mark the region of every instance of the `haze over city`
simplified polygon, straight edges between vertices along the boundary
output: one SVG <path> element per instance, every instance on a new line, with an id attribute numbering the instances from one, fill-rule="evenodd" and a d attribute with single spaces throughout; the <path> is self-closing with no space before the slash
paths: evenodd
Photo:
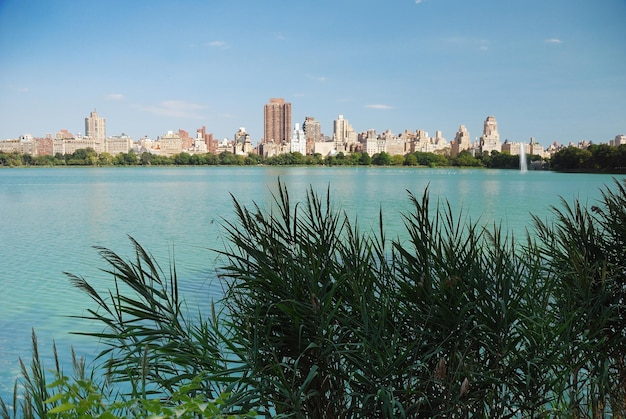
<path id="1" fill-rule="evenodd" d="M 623 101 L 626 96 L 626 53 L 624 31 L 626 4 L 623 0 L 523 2 L 441 0 L 347 1 L 334 2 L 256 1 L 105 1 L 80 4 L 75 1 L 3 0 L 0 6 L 0 140 L 27 135 L 40 136 L 66 129 L 74 133 L 83 133 L 86 113 L 96 108 L 107 119 L 107 134 L 156 138 L 170 130 L 184 129 L 193 132 L 202 125 L 217 138 L 232 138 L 239 127 L 244 127 L 256 143 L 263 135 L 263 106 L 270 97 L 283 97 L 293 104 L 293 123 L 311 115 L 321 122 L 322 133 L 332 134 L 332 123 L 339 113 L 347 117 L 356 131 L 422 129 L 452 139 L 462 123 L 474 138 L 481 135 L 485 115 L 497 115 L 502 140 L 525 141 L 534 136 L 542 144 L 583 140 L 605 143 L 626 131 Z"/>

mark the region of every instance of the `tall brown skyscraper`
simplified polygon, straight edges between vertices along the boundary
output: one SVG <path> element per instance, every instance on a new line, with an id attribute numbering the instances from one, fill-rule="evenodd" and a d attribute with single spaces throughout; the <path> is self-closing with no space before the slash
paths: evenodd
<path id="1" fill-rule="evenodd" d="M 290 142 L 291 134 L 292 112 L 291 103 L 286 103 L 283 98 L 271 98 L 269 103 L 264 106 L 264 132 L 263 143 L 272 142 L 279 143 Z"/>

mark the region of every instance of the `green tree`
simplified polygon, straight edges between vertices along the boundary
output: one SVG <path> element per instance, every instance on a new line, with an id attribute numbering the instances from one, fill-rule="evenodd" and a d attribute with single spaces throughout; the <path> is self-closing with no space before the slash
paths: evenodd
<path id="1" fill-rule="evenodd" d="M 72 152 L 72 157 L 73 159 L 85 161 L 87 159 L 89 152 L 89 150 L 85 149 L 77 149 L 73 154 Z"/>
<path id="2" fill-rule="evenodd" d="M 206 164 L 211 165 L 219 165 L 220 163 L 220 157 L 217 155 L 213 153 L 208 153 L 206 155 L 205 154 Z"/>
<path id="3" fill-rule="evenodd" d="M 415 152 L 411 154 L 416 158 L 418 165 L 431 167 L 444 166 L 448 165 L 448 159 L 443 155 L 430 152 Z"/>
<path id="4" fill-rule="evenodd" d="M 190 154 L 189 163 L 191 165 L 197 166 L 201 165 L 205 165 L 206 161 L 205 154 L 201 154 L 195 153 L 191 155 Z"/>
<path id="5" fill-rule="evenodd" d="M 245 164 L 248 165 L 257 165 L 262 163 L 262 158 L 259 154 L 255 153 L 248 153 L 248 154 L 245 160 Z"/>
<path id="6" fill-rule="evenodd" d="M 591 152 L 592 156 L 592 161 L 591 165 L 595 171 L 606 172 L 616 172 L 620 166 L 624 168 L 626 161 L 622 162 L 620 160 L 620 151 L 618 147 L 610 146 L 606 144 L 602 144 L 589 146 L 587 150 Z"/>
<path id="7" fill-rule="evenodd" d="M 73 153 L 69 155 L 66 155 L 67 164 L 72 165 L 96 165 L 98 160 L 96 151 L 92 148 L 87 148 L 85 149 L 78 149 Z"/>
<path id="8" fill-rule="evenodd" d="M 331 164 L 334 165 L 340 165 L 342 166 L 347 164 L 348 162 L 346 158 L 346 156 L 344 152 L 340 152 L 328 157 L 332 157 L 331 160 Z"/>
<path id="9" fill-rule="evenodd" d="M 507 152 L 500 153 L 494 150 L 491 155 L 487 167 L 491 168 L 504 169 L 519 169 L 519 155 L 512 155 Z"/>
<path id="10" fill-rule="evenodd" d="M 305 161 L 304 156 L 302 153 L 298 152 L 294 152 L 290 154 L 292 155 L 292 160 L 291 164 L 296 165 L 300 165 L 304 164 Z"/>
<path id="11" fill-rule="evenodd" d="M 353 166 L 360 165 L 361 152 L 352 152 L 346 156 L 347 158 L 347 164 Z"/>
<path id="12" fill-rule="evenodd" d="M 244 160 L 243 156 L 237 155 L 231 152 L 225 151 L 226 152 L 222 152 L 219 156 L 220 164 L 225 165 L 242 165 L 244 164 Z"/>
<path id="13" fill-rule="evenodd" d="M 454 158 L 453 163 L 454 166 L 469 167 L 476 167 L 481 166 L 481 161 L 473 157 L 471 153 L 467 150 L 463 150 Z"/>
<path id="14" fill-rule="evenodd" d="M 114 161 L 114 156 L 107 152 L 102 152 L 98 157 L 97 165 L 102 166 L 109 166 L 113 165 Z"/>
<path id="15" fill-rule="evenodd" d="M 403 165 L 405 158 L 403 155 L 393 155 L 392 157 L 391 155 L 390 163 L 391 165 L 398 166 Z"/>
<path id="16" fill-rule="evenodd" d="M 65 156 L 61 153 L 58 152 L 54 154 L 55 160 L 55 164 L 58 165 L 65 165 L 67 164 Z"/>
<path id="17" fill-rule="evenodd" d="M 50 155 L 41 155 L 33 157 L 33 164 L 37 166 L 53 166 L 58 164 L 57 160 L 54 156 Z"/>
<path id="18" fill-rule="evenodd" d="M 185 152 L 181 152 L 173 156 L 173 158 L 174 164 L 179 165 L 189 165 L 191 162 L 191 156 L 189 153 Z"/>
<path id="19" fill-rule="evenodd" d="M 25 154 L 27 153 L 23 154 L 22 154 L 21 158 L 22 164 L 23 165 L 29 166 L 34 164 L 34 160 L 32 155 L 30 154 Z"/>
<path id="20" fill-rule="evenodd" d="M 592 153 L 588 150 L 587 150 L 572 146 L 561 149 L 554 154 L 551 159 L 551 169 L 559 171 L 582 171 L 586 169 L 590 169 L 593 164 L 592 157 Z"/>
<path id="21" fill-rule="evenodd" d="M 139 160 L 141 165 L 148 166 L 152 164 L 153 156 L 154 156 L 152 153 L 148 152 L 142 152 Z"/>
<path id="22" fill-rule="evenodd" d="M 22 164 L 21 159 L 21 155 L 18 154 L 20 153 L 10 153 L 0 152 L 0 165 L 3 166 L 19 166 Z"/>
<path id="23" fill-rule="evenodd" d="M 387 166 L 391 164 L 391 157 L 388 153 L 384 152 L 380 152 L 382 153 L 375 154 L 372 158 L 372 164 L 380 166 Z"/>
<path id="24" fill-rule="evenodd" d="M 136 165 L 138 162 L 138 157 L 133 149 L 128 151 L 130 152 L 126 153 L 122 153 L 123 158 L 126 165 Z"/>
<path id="25" fill-rule="evenodd" d="M 618 148 L 617 158 L 616 171 L 622 173 L 626 172 L 626 144 L 621 144 Z"/>
<path id="26" fill-rule="evenodd" d="M 315 153 L 312 155 L 307 156 L 308 162 L 307 160 L 307 164 L 316 165 L 321 165 L 325 164 L 323 156 L 319 153 Z"/>
<path id="27" fill-rule="evenodd" d="M 418 164 L 418 160 L 415 154 L 414 153 L 410 153 L 405 156 L 405 158 L 404 165 L 411 166 L 417 166 Z"/>
<path id="28" fill-rule="evenodd" d="M 131 150 L 127 153 L 120 153 L 116 155 L 114 160 L 114 164 L 119 165 L 125 166 L 130 165 L 136 165 L 139 161 L 139 159 L 134 150 Z"/>
<path id="29" fill-rule="evenodd" d="M 360 156 L 359 163 L 360 165 L 364 165 L 368 166 L 372 164 L 372 160 L 368 153 L 364 151 L 365 152 L 362 152 Z"/>

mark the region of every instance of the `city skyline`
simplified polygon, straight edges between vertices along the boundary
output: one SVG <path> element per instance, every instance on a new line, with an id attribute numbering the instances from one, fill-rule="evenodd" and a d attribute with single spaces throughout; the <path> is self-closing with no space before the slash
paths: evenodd
<path id="1" fill-rule="evenodd" d="M 485 115 L 497 115 L 501 140 L 527 141 L 533 136 L 543 145 L 583 140 L 606 143 L 626 130 L 622 104 L 626 91 L 626 54 L 622 40 L 626 2 L 609 0 L 600 4 L 556 0 L 547 4 L 536 0 L 506 4 L 493 0 L 470 3 L 457 0 L 410 0 L 388 3 L 369 1 L 320 2 L 315 5 L 270 1 L 261 3 L 247 1 L 206 4 L 199 1 L 134 3 L 107 0 L 78 9 L 73 1 L 7 0 L 0 4 L 0 50 L 4 59 L 0 77 L 0 141 L 28 134 L 39 137 L 65 129 L 81 134 L 85 111 L 94 108 L 107 119 L 107 135 L 156 138 L 171 130 L 184 129 L 191 132 L 203 125 L 216 139 L 232 138 L 238 127 L 244 127 L 256 144 L 263 136 L 263 116 L 259 109 L 271 97 L 282 97 L 293 105 L 292 127 L 309 116 L 320 122 L 323 134 L 330 135 L 337 115 L 345 115 L 357 132 L 390 130 L 396 133 L 408 130 L 441 131 L 450 142 L 461 125 L 465 125 L 473 141 L 481 135 Z"/>
<path id="2" fill-rule="evenodd" d="M 283 98 L 271 98 L 264 106 L 264 136 L 257 139 L 252 138 L 245 127 L 239 127 L 232 137 L 225 137 L 221 139 L 214 139 L 213 133 L 208 132 L 205 126 L 190 130 L 183 128 L 176 130 L 171 129 L 153 138 L 148 137 L 134 138 L 125 133 L 106 135 L 106 119 L 99 116 L 95 108 L 84 120 L 85 133 L 73 133 L 66 129 L 46 133 L 45 136 L 34 136 L 28 133 L 17 138 L 7 139 L 0 139 L 0 144 L 24 141 L 29 142 L 33 139 L 51 139 L 78 140 L 87 140 L 102 144 L 107 140 L 154 141 L 166 140 L 174 136 L 187 142 L 189 148 L 183 144 L 183 151 L 191 151 L 196 138 L 210 148 L 205 151 L 213 152 L 218 143 L 248 143 L 255 148 L 260 147 L 259 154 L 265 154 L 262 148 L 268 144 L 288 144 L 294 140 L 294 136 L 304 138 L 308 137 L 315 142 L 333 143 L 336 151 L 344 146 L 349 146 L 359 142 L 365 143 L 366 139 L 383 138 L 402 138 L 417 137 L 418 141 L 425 140 L 443 143 L 433 149 L 450 148 L 454 154 L 461 150 L 472 148 L 501 152 L 503 144 L 534 144 L 545 148 L 535 137 L 519 141 L 508 138 L 500 139 L 495 117 L 491 115 L 485 119 L 480 136 L 472 137 L 463 123 L 450 140 L 444 137 L 441 130 L 436 130 L 433 138 L 426 130 L 418 129 L 414 130 L 406 129 L 400 133 L 389 130 L 379 131 L 375 128 L 364 131 L 355 131 L 344 115 L 338 115 L 333 121 L 331 133 L 321 132 L 319 121 L 308 115 L 302 123 L 291 121 L 291 104 Z M 580 147 L 592 143 L 614 145 L 613 142 L 623 143 L 626 135 L 619 134 L 608 140 L 595 142 L 588 140 L 570 141 L 566 144 L 558 144 L 558 146 L 576 145 Z M 80 148 L 81 144 L 77 141 L 73 148 Z M 301 154 L 313 153 L 313 149 L 309 149 Z M 290 121 L 293 129 L 286 131 Z M 273 133 L 278 133 L 279 141 L 274 138 Z M 554 142 L 545 146 L 554 147 Z M 269 154 L 276 154 L 278 148 Z M 199 149 L 194 152 L 205 152 Z M 287 152 L 281 149 L 280 153 Z M 264 139 L 269 135 L 269 140 Z"/>

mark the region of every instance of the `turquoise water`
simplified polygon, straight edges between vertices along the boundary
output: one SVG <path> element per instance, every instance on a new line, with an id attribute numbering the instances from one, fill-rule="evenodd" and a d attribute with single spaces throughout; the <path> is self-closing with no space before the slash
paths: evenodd
<path id="1" fill-rule="evenodd" d="M 575 197 L 592 202 L 600 196 L 599 188 L 612 182 L 612 176 L 467 169 L 343 168 L 204 167 L 200 168 L 71 168 L 0 169 L 0 287 L 2 298 L 0 306 L 0 396 L 8 401 L 15 377 L 19 376 L 18 357 L 29 360 L 31 331 L 35 329 L 39 338 L 40 350 L 50 369 L 53 338 L 65 363 L 69 358 L 69 347 L 74 345 L 79 355 L 91 357 L 99 350 L 97 342 L 71 335 L 71 331 L 91 330 L 89 325 L 68 317 L 82 314 L 93 305 L 87 297 L 71 286 L 63 271 L 83 275 L 100 287 L 107 286 L 109 278 L 97 269 L 105 266 L 92 246 L 103 246 L 130 257 L 133 252 L 127 236 L 131 235 L 152 252 L 166 272 L 170 260 L 174 257 L 182 287 L 190 305 L 202 305 L 221 294 L 214 277 L 216 257 L 208 248 L 223 248 L 221 219 L 234 220 L 231 193 L 246 205 L 254 201 L 263 206 L 269 206 L 279 178 L 289 187 L 293 201 L 301 199 L 309 185 L 324 193 L 329 186 L 334 204 L 358 219 L 363 230 L 375 227 L 381 207 L 390 237 L 403 233 L 399 214 L 410 209 L 407 190 L 418 196 L 429 186 L 432 200 L 447 199 L 455 211 L 463 208 L 464 212 L 486 224 L 497 222 L 519 235 L 531 226 L 529 212 L 544 218 L 550 218 L 550 205 L 559 205 L 559 195 L 570 201 Z"/>

